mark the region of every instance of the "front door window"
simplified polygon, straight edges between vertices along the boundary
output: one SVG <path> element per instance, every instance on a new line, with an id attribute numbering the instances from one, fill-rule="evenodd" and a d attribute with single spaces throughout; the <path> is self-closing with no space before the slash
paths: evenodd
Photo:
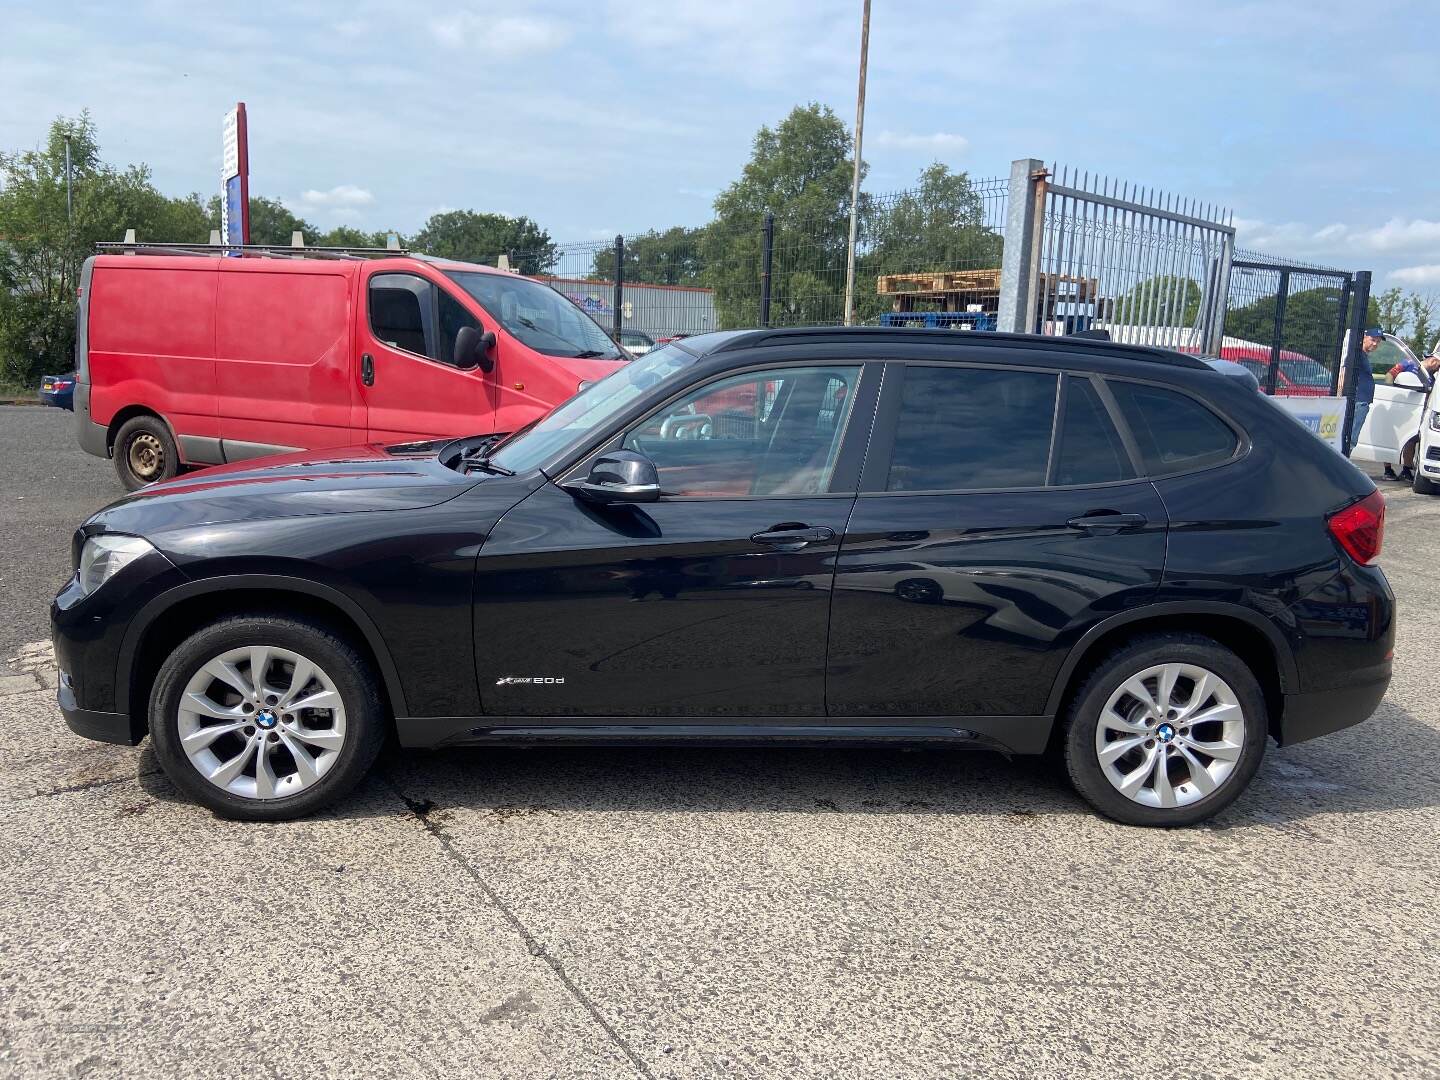
<path id="1" fill-rule="evenodd" d="M 829 490 L 860 370 L 859 366 L 778 369 L 748 373 L 708 384 L 655 413 L 625 437 L 624 447 L 647 455 L 656 463 L 662 489 L 671 496 L 723 498 L 822 494 Z"/>

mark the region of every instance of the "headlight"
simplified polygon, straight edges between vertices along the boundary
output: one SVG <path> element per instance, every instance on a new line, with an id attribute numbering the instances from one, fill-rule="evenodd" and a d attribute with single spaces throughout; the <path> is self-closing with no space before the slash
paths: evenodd
<path id="1" fill-rule="evenodd" d="M 1429 424 L 1432 430 L 1440 431 L 1440 411 L 1432 411 L 1429 418 Z"/>
<path id="2" fill-rule="evenodd" d="M 99 535 L 87 538 L 81 553 L 78 570 L 79 583 L 84 594 L 89 596 L 125 566 L 136 559 L 154 550 L 150 543 L 139 537 L 116 535 Z"/>

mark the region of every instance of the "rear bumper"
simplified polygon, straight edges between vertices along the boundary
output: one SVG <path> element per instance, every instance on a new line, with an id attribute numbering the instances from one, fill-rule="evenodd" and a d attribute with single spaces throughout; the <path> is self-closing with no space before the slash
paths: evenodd
<path id="1" fill-rule="evenodd" d="M 1390 666 L 1387 662 L 1382 677 L 1371 680 L 1328 690 L 1285 694 L 1282 714 L 1276 735 L 1279 745 L 1285 746 L 1315 738 L 1358 724 L 1368 719 L 1380 704 L 1390 683 Z"/>
<path id="2" fill-rule="evenodd" d="M 90 384 L 77 381 L 74 391 L 72 406 L 75 416 L 77 440 L 83 450 L 95 456 L 106 458 L 110 456 L 109 449 L 108 430 L 106 426 L 95 422 L 91 419 L 90 400 Z"/>

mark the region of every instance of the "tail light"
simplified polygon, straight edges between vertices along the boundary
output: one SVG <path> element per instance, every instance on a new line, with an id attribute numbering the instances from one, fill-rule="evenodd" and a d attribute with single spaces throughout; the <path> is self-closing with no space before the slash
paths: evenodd
<path id="1" fill-rule="evenodd" d="M 1379 556 L 1383 543 L 1385 504 L 1382 494 L 1378 490 L 1330 515 L 1327 521 L 1329 531 L 1349 555 L 1360 565 L 1369 565 Z"/>

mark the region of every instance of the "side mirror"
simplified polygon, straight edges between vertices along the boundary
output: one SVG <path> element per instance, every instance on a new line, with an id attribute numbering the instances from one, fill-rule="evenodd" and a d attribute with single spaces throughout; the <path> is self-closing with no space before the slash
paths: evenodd
<path id="1" fill-rule="evenodd" d="M 566 489 L 577 497 L 596 504 L 635 503 L 649 503 L 658 501 L 661 495 L 658 472 L 654 463 L 644 455 L 630 450 L 615 450 L 601 455 L 593 461 L 589 475 L 584 481 L 566 485 Z"/>
<path id="2" fill-rule="evenodd" d="M 496 342 L 496 336 L 493 331 L 482 332 L 471 326 L 461 327 L 457 334 L 454 346 L 453 363 L 459 370 L 471 370 L 478 367 L 487 373 L 494 368 L 493 352 Z"/>

